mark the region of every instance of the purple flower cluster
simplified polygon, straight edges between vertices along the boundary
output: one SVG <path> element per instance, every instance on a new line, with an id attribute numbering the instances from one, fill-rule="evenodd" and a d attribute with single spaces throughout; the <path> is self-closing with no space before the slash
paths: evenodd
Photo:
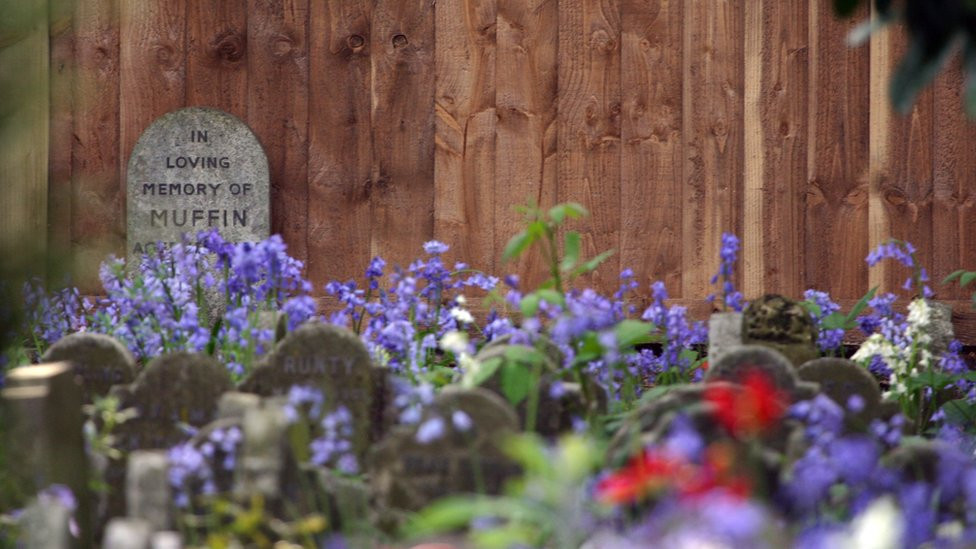
<path id="1" fill-rule="evenodd" d="M 714 285 L 722 280 L 722 305 L 737 312 L 741 312 L 745 306 L 741 292 L 736 290 L 733 281 L 735 264 L 738 260 L 739 240 L 735 235 L 728 233 L 723 233 L 721 242 L 719 271 L 711 278 L 710 283 Z M 712 293 L 707 299 L 712 302 L 717 296 Z"/>
<path id="2" fill-rule="evenodd" d="M 292 423 L 307 420 L 314 436 L 309 444 L 310 464 L 322 467 L 333 467 L 343 473 L 351 475 L 359 472 L 359 464 L 354 452 L 352 441 L 354 436 L 353 417 L 346 407 L 340 405 L 331 410 L 327 409 L 323 392 L 318 388 L 306 386 L 291 386 L 284 409 L 288 422 Z"/>
<path id="3" fill-rule="evenodd" d="M 841 306 L 832 301 L 828 293 L 809 289 L 804 292 L 805 300 L 815 305 L 820 310 L 819 314 L 812 315 L 818 326 L 818 345 L 822 352 L 836 352 L 841 346 L 844 334 L 844 330 L 840 328 L 828 329 L 822 326 L 823 320 L 830 315 L 839 311 Z"/>
<path id="4" fill-rule="evenodd" d="M 911 243 L 892 239 L 878 245 L 878 247 L 871 251 L 865 259 L 868 265 L 872 267 L 884 259 L 891 259 L 913 270 L 913 275 L 907 278 L 903 286 L 904 290 L 910 290 L 917 286 L 926 300 L 934 295 L 930 287 L 924 283 L 930 281 L 925 268 L 920 266 L 915 257 L 916 249 Z"/>
<path id="5" fill-rule="evenodd" d="M 650 381 L 666 381 L 658 377 L 667 372 L 674 382 L 697 380 L 701 375 L 701 370 L 690 371 L 697 353 L 690 352 L 693 347 L 704 344 L 707 340 L 707 329 L 702 322 L 688 322 L 686 308 L 681 306 L 667 307 L 664 303 L 668 296 L 664 283 L 656 280 L 651 286 L 653 301 L 640 317 L 653 324 L 664 337 L 659 355 L 650 349 L 642 349 L 637 353 L 629 357 L 630 362 L 637 370 L 642 379 Z"/>
<path id="6" fill-rule="evenodd" d="M 25 291 L 33 333 L 47 344 L 70 332 L 89 330 L 114 336 L 127 345 L 137 358 L 146 360 L 163 353 L 179 350 L 202 351 L 211 344 L 233 372 L 240 375 L 253 359 L 267 348 L 273 335 L 270 329 L 258 327 L 258 317 L 261 310 L 284 311 L 291 329 L 315 315 L 316 304 L 309 295 L 312 286 L 302 277 L 302 263 L 288 256 L 282 239 L 276 235 L 257 243 L 230 243 L 212 229 L 173 246 L 155 246 L 150 253 L 140 256 L 134 269 L 120 259 L 110 257 L 98 271 L 106 296 L 93 305 L 81 300 L 77 289 L 71 288 L 48 294 L 36 285 L 29 285 Z M 212 332 L 219 321 L 219 328 L 212 342 Z"/>

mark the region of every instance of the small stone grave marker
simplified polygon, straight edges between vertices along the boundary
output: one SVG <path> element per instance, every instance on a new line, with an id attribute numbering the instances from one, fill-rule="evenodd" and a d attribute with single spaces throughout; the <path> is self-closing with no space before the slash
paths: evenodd
<path id="1" fill-rule="evenodd" d="M 438 498 L 449 494 L 479 491 L 479 485 L 487 494 L 498 493 L 507 479 L 519 473 L 519 467 L 503 453 L 500 446 L 505 436 L 518 430 L 518 419 L 513 409 L 498 395 L 483 389 L 460 389 L 448 388 L 438 395 L 417 424 L 398 427 L 373 449 L 368 462 L 369 475 L 374 491 L 382 506 L 389 509 L 418 510 Z M 455 412 L 461 412 L 470 423 L 455 421 Z M 429 428 L 436 423 L 440 426 L 435 430 Z"/>
<path id="2" fill-rule="evenodd" d="M 259 241 L 268 237 L 270 228 L 269 177 L 267 158 L 255 135 L 242 121 L 230 114 L 213 108 L 190 107 L 168 113 L 155 120 L 143 133 L 129 158 L 127 174 L 127 252 L 130 256 L 150 250 L 156 242 L 179 243 L 183 233 L 195 234 L 214 227 L 229 241 Z"/>
<path id="3" fill-rule="evenodd" d="M 55 362 L 66 361 L 72 364 L 74 373 L 82 379 L 82 394 L 84 403 L 91 403 L 95 397 L 107 395 L 111 386 L 131 383 L 135 376 L 136 369 L 135 360 L 130 352 L 121 342 L 107 335 L 87 332 L 78 332 L 62 337 L 47 350 L 42 357 L 42 362 Z"/>
<path id="4" fill-rule="evenodd" d="M 880 408 L 882 395 L 878 382 L 866 369 L 849 360 L 829 357 L 810 361 L 801 366 L 798 371 L 798 377 L 803 380 L 818 383 L 822 392 L 844 409 L 847 417 L 861 427 L 866 427 L 870 421 L 881 416 Z M 858 413 L 848 409 L 849 400 L 855 395 L 860 397 L 863 403 L 863 407 Z"/>
<path id="5" fill-rule="evenodd" d="M 325 397 L 325 408 L 331 410 L 342 404 L 353 417 L 354 436 L 352 441 L 358 457 L 364 457 L 370 434 L 370 417 L 373 410 L 374 386 L 371 361 L 368 350 L 356 334 L 347 329 L 333 325 L 315 322 L 304 324 L 286 336 L 241 384 L 239 390 L 264 396 L 287 395 L 292 386 L 313 386 L 321 389 Z"/>
<path id="6" fill-rule="evenodd" d="M 742 345 L 742 313 L 734 312 L 712 313 L 709 319 L 708 328 L 708 358 L 710 362 L 715 362 L 728 351 Z"/>
<path id="7" fill-rule="evenodd" d="M 168 478 L 169 464 L 166 452 L 161 450 L 141 450 L 130 453 L 128 460 L 128 468 L 126 481 L 127 515 L 132 518 L 142 519 L 149 523 L 153 531 L 165 530 L 170 527 L 171 492 Z"/>
<path id="8" fill-rule="evenodd" d="M 233 387 L 229 373 L 223 364 L 206 355 L 179 352 L 158 357 L 150 362 L 131 385 L 112 392 L 122 398 L 121 408 L 135 408 L 139 415 L 117 426 L 114 432 L 118 447 L 125 452 L 153 449 L 167 449 L 189 438 L 184 426 L 198 429 L 215 419 L 220 396 Z M 112 489 L 107 516 L 119 516 L 125 508 L 124 493 L 126 466 L 124 462 L 112 461 L 106 472 L 106 480 Z"/>
<path id="9" fill-rule="evenodd" d="M 818 329 L 808 311 L 796 301 L 776 294 L 769 294 L 751 302 L 743 313 L 742 340 L 744 344 L 753 344 L 766 346 L 781 353 L 797 368 L 805 362 L 818 358 L 820 354 L 817 344 Z"/>

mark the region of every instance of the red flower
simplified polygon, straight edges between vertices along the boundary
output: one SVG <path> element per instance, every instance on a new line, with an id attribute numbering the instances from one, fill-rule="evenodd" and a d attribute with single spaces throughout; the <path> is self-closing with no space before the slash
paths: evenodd
<path id="1" fill-rule="evenodd" d="M 723 385 L 712 385 L 706 388 L 705 401 L 714 405 L 716 419 L 735 437 L 739 438 L 755 436 L 778 421 L 784 413 L 786 398 L 772 383 L 767 375 L 759 370 L 753 370 L 747 374 L 741 387 L 731 387 Z"/>
<path id="2" fill-rule="evenodd" d="M 640 454 L 634 457 L 627 466 L 603 479 L 597 486 L 597 498 L 604 502 L 616 504 L 637 502 L 668 487 L 682 476 L 689 465 L 678 459 L 660 452 L 645 450 Z"/>

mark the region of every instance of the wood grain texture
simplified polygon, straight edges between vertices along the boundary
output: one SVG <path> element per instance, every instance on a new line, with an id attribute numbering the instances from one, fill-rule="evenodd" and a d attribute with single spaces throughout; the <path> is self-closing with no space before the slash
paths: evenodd
<path id="1" fill-rule="evenodd" d="M 494 271 L 495 132 L 496 0 L 441 0 L 435 4 L 436 58 L 434 192 L 434 238 L 451 245 L 449 257 L 468 263 L 471 267 L 490 272 Z"/>
<path id="2" fill-rule="evenodd" d="M 621 120 L 620 46 L 621 36 L 620 10 L 618 0 L 566 0 L 559 3 L 559 115 L 558 122 L 559 178 L 556 202 L 580 202 L 593 213 L 586 221 L 577 224 L 582 235 L 582 258 L 589 258 L 607 250 L 615 250 L 616 254 L 591 275 L 583 277 L 581 283 L 611 288 L 619 273 L 620 259 L 619 251 Z"/>
<path id="3" fill-rule="evenodd" d="M 808 52 L 807 2 L 799 0 L 778 1 L 765 0 L 746 3 L 745 86 L 745 181 L 742 246 L 745 267 L 743 289 L 747 298 L 770 292 L 799 297 L 803 290 L 803 199 L 802 190 L 806 180 L 807 164 L 805 141 L 807 136 Z"/>
<path id="4" fill-rule="evenodd" d="M 937 78 L 933 92 L 933 188 L 932 221 L 932 287 L 939 299 L 968 299 L 976 289 L 972 285 L 966 290 L 959 288 L 958 283 L 943 286 L 939 283 L 949 274 L 958 269 L 976 270 L 976 187 L 973 183 L 973 161 L 976 157 L 976 121 L 966 119 L 962 97 L 963 75 L 959 59 L 955 59 L 944 73 Z"/>
<path id="5" fill-rule="evenodd" d="M 247 0 L 195 0 L 187 5 L 187 52 L 186 105 L 191 106 L 210 106 L 226 111 L 242 119 L 247 117 L 248 82 L 247 59 Z"/>
<path id="6" fill-rule="evenodd" d="M 308 146 L 308 14 L 309 0 L 248 0 L 247 36 L 248 110 L 247 120 L 267 153 L 271 183 L 271 232 L 282 236 L 292 257 L 307 262 Z"/>
<path id="7" fill-rule="evenodd" d="M 864 19 L 866 12 L 859 13 L 849 22 L 834 19 L 829 0 L 810 0 L 810 56 L 809 137 L 807 143 L 808 182 L 805 190 L 804 263 L 806 287 L 829 290 L 833 298 L 858 299 L 867 290 L 868 278 L 864 259 L 868 251 L 868 184 L 869 52 L 867 48 L 850 48 L 844 40 L 856 22 Z"/>
<path id="8" fill-rule="evenodd" d="M 316 2 L 310 3 L 309 110 L 309 132 L 308 275 L 319 286 L 332 279 L 344 281 L 362 277 L 370 256 L 370 193 L 372 162 L 370 32 L 370 3 L 359 0 L 341 0 L 327 3 Z"/>
<path id="9" fill-rule="evenodd" d="M 640 284 L 636 293 L 642 298 L 649 298 L 649 282 L 661 279 L 672 292 L 680 292 L 682 276 L 682 192 L 683 186 L 682 109 L 683 17 L 682 2 L 673 0 L 622 0 L 621 5 L 621 85 L 623 116 L 621 121 L 620 256 L 621 268 L 633 268 Z"/>
<path id="10" fill-rule="evenodd" d="M 894 113 L 889 98 L 890 76 L 907 50 L 907 38 L 902 28 L 890 28 L 872 37 L 871 165 L 870 170 L 871 190 L 870 213 L 872 232 L 870 244 L 872 248 L 882 241 L 893 238 L 912 243 L 918 250 L 916 258 L 922 266 L 928 269 L 932 268 L 933 190 L 933 92 L 931 86 L 921 93 L 908 114 Z M 886 261 L 871 269 L 881 271 L 882 289 L 886 291 L 898 291 L 911 274 L 910 270 L 891 261 Z M 910 292 L 913 296 L 918 290 L 914 287 Z M 885 65 L 876 68 L 875 63 Z M 876 45 L 880 51 L 875 55 Z"/>
<path id="11" fill-rule="evenodd" d="M 126 204 L 126 170 L 129 157 L 138 139 L 146 128 L 158 117 L 185 105 L 186 49 L 186 0 L 148 0 L 141 2 L 121 1 L 120 32 L 120 83 L 120 172 L 121 204 Z M 122 216 L 123 232 L 126 220 Z"/>
<path id="12" fill-rule="evenodd" d="M 496 116 L 495 155 L 494 248 L 498 273 L 518 272 L 522 277 L 524 287 L 533 287 L 548 277 L 547 267 L 534 250 L 524 254 L 517 263 L 500 263 L 500 256 L 509 239 L 524 227 L 523 216 L 516 211 L 516 207 L 531 202 L 545 209 L 555 204 L 557 194 L 558 168 L 557 142 L 558 136 L 557 119 L 559 2 L 550 0 L 497 0 Z"/>
<path id="13" fill-rule="evenodd" d="M 721 236 L 723 232 L 741 234 L 741 205 L 743 186 L 743 101 L 744 85 L 743 42 L 744 16 L 742 0 L 723 0 L 714 2 L 685 2 L 683 130 L 685 151 L 683 209 L 682 298 L 703 298 L 713 290 L 708 281 L 718 271 Z M 746 220 L 753 224 L 759 220 Z"/>
<path id="14" fill-rule="evenodd" d="M 119 3 L 115 0 L 78 0 L 74 11 L 75 59 L 72 165 L 72 205 L 70 222 L 74 265 L 72 271 L 82 292 L 100 289 L 97 273 L 99 264 L 110 252 L 120 256 L 125 253 L 125 223 L 123 217 L 126 207 L 122 175 L 124 167 L 120 149 L 121 122 L 120 105 L 120 22 Z"/>
<path id="15" fill-rule="evenodd" d="M 72 266 L 71 231 L 72 165 L 73 129 L 74 51 L 73 12 L 74 0 L 51 0 L 48 6 L 49 18 L 49 41 L 50 55 L 49 76 L 50 82 L 49 105 L 50 126 L 49 135 L 47 221 L 48 249 L 60 258 L 55 272 L 50 273 L 55 280 L 69 274 Z"/>
<path id="16" fill-rule="evenodd" d="M 372 70 L 372 121 L 374 157 L 370 191 L 372 223 L 370 248 L 372 255 L 380 255 L 393 265 L 407 266 L 411 260 L 420 256 L 422 244 L 433 237 L 434 219 L 434 96 L 435 92 L 434 5 L 426 0 L 377 0 L 374 6 L 370 47 Z"/>

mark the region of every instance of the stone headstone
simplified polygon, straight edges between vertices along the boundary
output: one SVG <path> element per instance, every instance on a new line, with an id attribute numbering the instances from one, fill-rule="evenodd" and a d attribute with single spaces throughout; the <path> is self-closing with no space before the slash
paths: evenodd
<path id="1" fill-rule="evenodd" d="M 325 397 L 325 409 L 334 409 L 340 405 L 345 407 L 352 415 L 354 427 L 353 443 L 358 457 L 364 456 L 370 434 L 370 419 L 373 408 L 374 383 L 370 356 L 366 347 L 355 333 L 342 327 L 316 322 L 308 322 L 286 336 L 241 384 L 239 390 L 264 396 L 287 395 L 292 386 L 313 386 L 321 389 Z"/>
<path id="2" fill-rule="evenodd" d="M 779 295 L 769 294 L 750 302 L 743 313 L 742 340 L 744 344 L 754 344 L 766 346 L 781 353 L 796 367 L 821 356 L 817 344 L 818 328 L 809 313 L 799 302 Z"/>
<path id="3" fill-rule="evenodd" d="M 954 328 L 952 321 L 952 308 L 949 304 L 937 302 L 929 300 L 927 303 L 930 309 L 929 316 L 929 322 L 922 330 L 931 337 L 931 342 L 928 348 L 932 354 L 937 357 L 948 350 L 950 343 L 955 339 Z"/>
<path id="4" fill-rule="evenodd" d="M 74 369 L 74 374 L 82 378 L 83 401 L 90 404 L 95 397 L 107 395 L 111 386 L 131 383 L 135 376 L 136 370 L 135 359 L 129 351 L 121 342 L 107 335 L 88 332 L 78 332 L 62 337 L 47 350 L 42 357 L 42 362 L 70 362 Z"/>
<path id="5" fill-rule="evenodd" d="M 102 549 L 149 549 L 152 532 L 152 528 L 149 523 L 141 519 L 117 517 L 112 519 L 107 525 L 103 539 Z"/>
<path id="6" fill-rule="evenodd" d="M 127 516 L 145 520 L 151 527 L 153 531 L 164 530 L 171 526 L 170 514 L 171 492 L 168 479 L 169 462 L 165 451 L 140 450 L 131 453 L 128 458 L 128 468 L 126 482 Z"/>
<path id="7" fill-rule="evenodd" d="M 849 360 L 829 357 L 810 361 L 801 366 L 798 371 L 798 376 L 801 380 L 818 383 L 820 387 L 820 391 L 844 409 L 851 427 L 865 428 L 872 420 L 881 416 L 880 408 L 882 396 L 878 382 L 866 369 Z M 853 411 L 848 408 L 849 400 L 855 396 L 859 396 L 864 407 L 859 411 Z"/>
<path id="8" fill-rule="evenodd" d="M 793 401 L 809 398 L 815 394 L 817 389 L 815 384 L 801 382 L 797 377 L 794 367 L 787 358 L 780 353 L 765 346 L 755 345 L 744 345 L 726 352 L 718 361 L 708 363 L 709 367 L 705 375 L 705 382 L 724 381 L 735 383 L 742 383 L 748 374 L 754 371 L 759 371 L 765 374 L 777 389 L 788 394 Z"/>
<path id="9" fill-rule="evenodd" d="M 255 135 L 242 121 L 230 114 L 213 108 L 189 107 L 168 113 L 155 120 L 143 133 L 137 142 L 129 159 L 127 174 L 127 251 L 129 255 L 145 252 L 157 242 L 172 243 L 180 242 L 182 234 L 216 228 L 227 241 L 261 241 L 268 237 L 270 228 L 269 177 L 267 158 Z"/>
<path id="10" fill-rule="evenodd" d="M 70 529 L 71 511 L 55 498 L 39 498 L 28 507 L 20 518 L 21 538 L 16 546 L 25 549 L 70 549 L 73 545 Z"/>
<path id="11" fill-rule="evenodd" d="M 232 392 L 223 393 L 218 404 L 218 418 L 225 419 L 234 418 L 243 419 L 244 415 L 248 409 L 260 406 L 261 400 L 259 396 L 249 393 Z"/>
<path id="12" fill-rule="evenodd" d="M 122 408 L 134 408 L 139 415 L 117 426 L 113 433 L 118 447 L 124 452 L 153 449 L 167 449 L 189 438 L 186 427 L 199 429 L 216 418 L 218 402 L 222 394 L 231 390 L 233 386 L 230 375 L 223 364 L 206 355 L 178 352 L 156 358 L 146 366 L 131 385 L 113 388 L 112 394 L 120 397 Z M 109 516 L 120 516 L 125 509 L 124 492 L 126 465 L 124 461 L 112 461 L 106 472 L 106 481 L 112 490 L 107 511 Z"/>
<path id="13" fill-rule="evenodd" d="M 264 400 L 261 407 L 246 410 L 243 419 L 243 435 L 244 439 L 235 473 L 234 493 L 240 498 L 258 494 L 270 500 L 276 500 L 281 494 L 282 478 L 286 462 L 285 444 L 288 431 L 288 421 L 281 403 L 274 400 Z"/>
<path id="14" fill-rule="evenodd" d="M 410 511 L 417 510 L 447 494 L 484 492 L 495 495 L 501 490 L 506 480 L 519 473 L 519 467 L 503 453 L 500 446 L 506 436 L 518 430 L 518 420 L 514 411 L 502 398 L 487 390 L 447 388 L 436 397 L 417 424 L 398 427 L 374 448 L 368 460 L 369 477 L 380 507 Z M 458 426 L 454 420 L 455 412 L 461 411 L 471 424 Z M 436 432 L 428 427 L 436 423 L 440 425 Z"/>
<path id="15" fill-rule="evenodd" d="M 710 316 L 708 326 L 708 360 L 712 362 L 716 361 L 728 351 L 743 344 L 742 339 L 742 313 L 734 312 L 724 312 L 720 313 L 714 313 Z"/>
<path id="16" fill-rule="evenodd" d="M 3 389 L 0 393 L 5 411 L 3 416 L 11 422 L 2 445 L 10 475 L 25 493 L 36 493 L 53 484 L 62 484 L 70 489 L 77 501 L 75 516 L 80 532 L 79 539 L 82 544 L 90 543 L 92 532 L 91 520 L 92 512 L 88 486 L 89 462 L 84 448 L 81 387 L 69 363 L 60 362 L 15 368 L 8 373 Z"/>
<path id="17" fill-rule="evenodd" d="M 183 543 L 182 538 L 178 532 L 172 531 L 161 531 L 153 533 L 150 539 L 150 549 L 183 549 Z"/>

